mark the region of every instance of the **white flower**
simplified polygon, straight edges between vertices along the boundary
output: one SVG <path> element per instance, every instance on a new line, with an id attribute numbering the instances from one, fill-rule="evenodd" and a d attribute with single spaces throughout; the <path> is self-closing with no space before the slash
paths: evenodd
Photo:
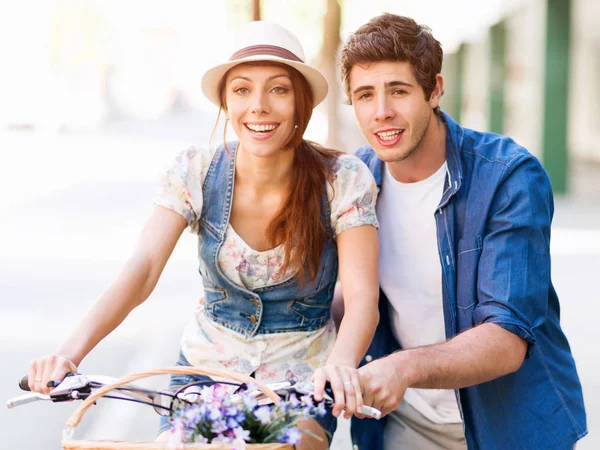
<path id="1" fill-rule="evenodd" d="M 254 416 L 262 423 L 267 425 L 270 421 L 271 417 L 271 409 L 267 406 L 262 406 L 253 412 Z"/>
<path id="2" fill-rule="evenodd" d="M 168 442 L 168 449 L 183 449 L 184 441 L 184 429 L 182 421 L 177 421 L 174 425 L 171 431 Z"/>
<path id="3" fill-rule="evenodd" d="M 241 427 L 237 427 L 233 429 L 233 430 L 236 440 L 240 439 L 244 441 L 249 441 L 250 439 L 250 431 L 246 430 L 245 430 Z"/>
<path id="4" fill-rule="evenodd" d="M 232 450 L 246 450 L 246 443 L 244 440 L 237 438 L 232 442 Z"/>

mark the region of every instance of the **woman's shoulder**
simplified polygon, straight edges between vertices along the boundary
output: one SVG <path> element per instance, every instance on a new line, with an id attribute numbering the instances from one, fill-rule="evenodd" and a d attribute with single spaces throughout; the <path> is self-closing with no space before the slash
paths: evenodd
<path id="1" fill-rule="evenodd" d="M 334 180 L 345 179 L 351 179 L 367 177 L 368 179 L 371 174 L 368 168 L 362 160 L 355 156 L 350 154 L 343 154 L 338 156 L 333 167 L 334 176 Z"/>
<path id="2" fill-rule="evenodd" d="M 206 147 L 192 146 L 184 150 L 179 153 L 176 159 L 178 159 L 182 162 L 186 162 L 189 164 L 194 164 L 194 165 L 210 163 L 216 151 L 217 150 L 210 149 Z"/>
<path id="3" fill-rule="evenodd" d="M 177 174 L 180 178 L 185 179 L 191 175 L 196 175 L 196 176 L 204 174 L 208 169 L 216 151 L 206 148 L 192 146 L 178 153 L 172 161 L 171 165 L 168 170 L 168 173 Z"/>

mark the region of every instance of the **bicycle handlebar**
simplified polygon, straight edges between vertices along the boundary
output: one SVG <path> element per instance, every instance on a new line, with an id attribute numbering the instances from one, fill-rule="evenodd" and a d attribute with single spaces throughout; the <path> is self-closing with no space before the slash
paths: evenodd
<path id="1" fill-rule="evenodd" d="M 19 388 L 24 391 L 30 391 L 30 389 L 28 383 L 28 375 L 24 375 L 19 381 Z"/>
<path id="2" fill-rule="evenodd" d="M 10 408 L 40 400 L 62 401 L 86 398 L 92 392 L 90 388 L 99 389 L 112 384 L 117 380 L 115 378 L 103 376 L 86 376 L 82 375 L 68 374 L 64 381 L 60 384 L 48 395 L 33 393 L 14 398 L 7 402 L 7 407 Z M 287 391 L 305 395 L 311 395 L 314 388 L 312 383 L 298 383 L 282 382 L 280 383 L 271 383 L 263 386 L 274 395 L 279 391 Z M 147 402 L 154 400 L 154 395 L 147 396 L 149 391 L 143 393 L 138 389 L 130 389 L 133 391 L 140 391 L 129 393 L 129 395 L 142 400 L 141 403 L 153 404 Z M 359 412 L 369 417 L 377 419 L 381 418 L 381 412 L 374 408 L 364 405 Z M 28 383 L 28 375 L 24 375 L 19 381 L 19 388 L 25 391 L 30 391 Z M 333 393 L 328 385 L 325 394 L 326 399 L 333 404 Z M 273 397 L 262 392 L 264 397 Z M 73 392 L 78 392 L 74 397 Z M 260 390 L 256 393 L 261 394 Z M 84 393 L 88 395 L 80 395 Z"/>

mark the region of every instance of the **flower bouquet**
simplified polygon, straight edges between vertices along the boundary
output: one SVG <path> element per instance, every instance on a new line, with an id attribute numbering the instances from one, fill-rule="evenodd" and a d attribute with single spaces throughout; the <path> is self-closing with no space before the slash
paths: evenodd
<path id="1" fill-rule="evenodd" d="M 261 404 L 249 392 L 257 392 L 252 386 L 231 396 L 223 385 L 217 384 L 212 386 L 202 388 L 197 402 L 186 407 L 179 408 L 170 419 L 172 424 L 169 447 L 174 449 L 181 448 L 190 443 L 215 444 L 228 444 L 229 448 L 236 450 L 246 449 L 248 444 L 284 444 L 295 445 L 299 443 L 303 433 L 311 433 L 307 430 L 299 430 L 296 425 L 299 420 L 324 416 L 327 412 L 323 403 L 315 404 L 311 396 L 305 395 L 299 399 L 293 393 L 277 404 Z M 287 448 L 282 446 L 277 448 Z"/>
<path id="2" fill-rule="evenodd" d="M 164 450 L 170 448 L 189 450 L 236 450 L 244 448 L 248 450 L 291 450 L 306 430 L 299 431 L 297 421 L 305 417 L 317 417 L 325 413 L 325 405 L 314 405 L 310 396 L 299 399 L 291 395 L 284 401 L 267 386 L 247 376 L 231 372 L 191 367 L 176 366 L 128 375 L 115 383 L 100 388 L 86 398 L 68 420 L 63 435 L 62 450 Z M 74 432 L 87 410 L 99 399 L 114 390 L 146 377 L 167 374 L 194 375 L 203 375 L 216 379 L 229 379 L 248 385 L 255 383 L 264 396 L 274 402 L 270 405 L 262 405 L 246 391 L 229 397 L 222 386 L 216 386 L 200 392 L 201 396 L 200 401 L 176 410 L 171 420 L 173 424 L 169 442 L 137 441 L 83 440 L 73 438 Z"/>

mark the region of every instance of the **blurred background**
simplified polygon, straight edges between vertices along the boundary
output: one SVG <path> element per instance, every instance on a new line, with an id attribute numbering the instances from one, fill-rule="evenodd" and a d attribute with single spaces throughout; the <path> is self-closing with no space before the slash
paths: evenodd
<path id="1" fill-rule="evenodd" d="M 600 126 L 600 3 L 595 0 L 420 0 L 309 0 L 284 2 L 276 0 L 172 0 L 168 2 L 145 0 L 22 0 L 0 5 L 0 47 L 3 65 L 0 75 L 0 346 L 3 355 L 0 374 L 0 398 L 20 395 L 16 383 L 31 359 L 53 352 L 115 276 L 129 254 L 150 211 L 157 178 L 178 152 L 192 145 L 219 145 L 220 136 L 209 142 L 218 111 L 202 97 L 199 81 L 204 69 L 223 58 L 229 31 L 250 20 L 261 19 L 280 23 L 299 35 L 310 61 L 320 67 L 331 82 L 329 98 L 315 111 L 307 137 L 349 152 L 364 143 L 339 84 L 337 56 L 341 42 L 365 21 L 384 11 L 410 16 L 430 27 L 443 46 L 446 85 L 442 108 L 466 126 L 510 135 L 539 158 L 550 175 L 557 200 L 552 245 L 554 283 L 561 299 L 562 323 L 572 347 L 584 389 L 590 435 L 582 440 L 577 449 L 599 449 L 600 411 L 600 367 L 596 347 L 600 302 L 595 280 L 600 262 Z M 191 316 L 202 287 L 197 271 L 195 239 L 186 231 L 151 298 L 91 353 L 79 368 L 84 372 L 117 376 L 174 363 L 182 326 Z M 75 404 L 32 404 L 14 410 L 0 409 L 3 449 L 59 449 L 62 429 Z M 106 401 L 91 409 L 76 432 L 76 438 L 153 439 L 157 418 L 149 408 Z M 341 423 L 333 442 L 336 450 L 350 449 L 347 423 Z M 166 385 L 166 378 L 149 382 L 148 386 Z"/>

